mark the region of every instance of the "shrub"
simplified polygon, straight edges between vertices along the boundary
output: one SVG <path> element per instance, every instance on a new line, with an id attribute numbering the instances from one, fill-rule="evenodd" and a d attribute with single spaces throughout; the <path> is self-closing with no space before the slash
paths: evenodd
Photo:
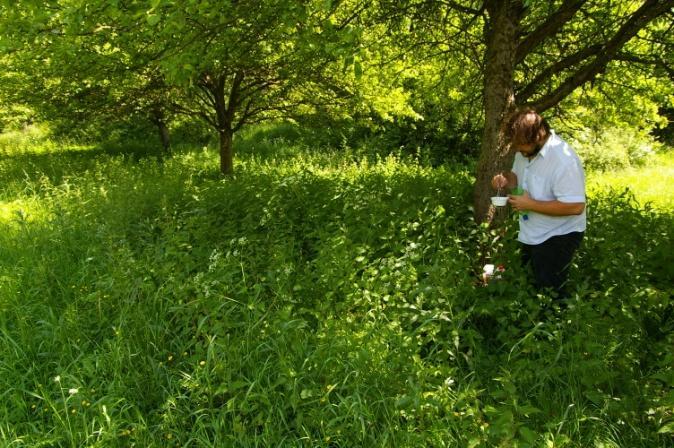
<path id="1" fill-rule="evenodd" d="M 657 142 L 645 131 L 621 127 L 612 127 L 598 130 L 586 129 L 577 133 L 569 141 L 583 161 L 586 169 L 592 170 L 605 171 L 644 165 L 653 157 L 661 145 Z"/>

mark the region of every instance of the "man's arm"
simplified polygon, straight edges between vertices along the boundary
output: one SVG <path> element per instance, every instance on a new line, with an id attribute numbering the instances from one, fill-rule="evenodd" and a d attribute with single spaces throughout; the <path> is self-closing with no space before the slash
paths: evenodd
<path id="1" fill-rule="evenodd" d="M 520 211 L 531 211 L 551 216 L 562 216 L 579 215 L 585 210 L 585 203 L 567 203 L 556 200 L 548 201 L 540 201 L 532 199 L 526 191 L 521 195 L 509 195 L 509 202 L 514 209 Z"/>

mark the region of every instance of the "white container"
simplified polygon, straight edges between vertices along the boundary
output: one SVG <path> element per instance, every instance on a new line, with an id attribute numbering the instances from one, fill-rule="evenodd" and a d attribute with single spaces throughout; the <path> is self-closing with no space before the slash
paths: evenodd
<path id="1" fill-rule="evenodd" d="M 491 201 L 494 206 L 504 206 L 506 205 L 508 201 L 508 197 L 506 196 L 493 196 L 495 197 L 491 197 Z"/>
<path id="2" fill-rule="evenodd" d="M 501 274 L 506 271 L 503 265 L 486 264 L 483 268 L 482 279 L 485 286 L 492 280 L 498 280 L 502 279 Z"/>

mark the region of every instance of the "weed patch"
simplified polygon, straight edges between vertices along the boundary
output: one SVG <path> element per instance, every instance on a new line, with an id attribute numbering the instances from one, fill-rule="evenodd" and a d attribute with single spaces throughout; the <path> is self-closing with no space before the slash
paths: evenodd
<path id="1" fill-rule="evenodd" d="M 0 226 L 0 437 L 9 444 L 72 446 L 547 446 L 671 446 L 674 327 L 672 305 L 671 214 L 640 204 L 629 191 L 595 190 L 589 205 L 589 231 L 572 270 L 573 294 L 566 310 L 557 310 L 549 298 L 535 294 L 518 262 L 514 217 L 498 230 L 475 225 L 469 208 L 471 176 L 453 167 L 428 168 L 391 157 L 377 162 L 289 152 L 283 160 L 244 158 L 236 175 L 221 179 L 211 154 L 192 150 L 160 163 L 100 153 L 88 158 L 1 158 L 0 168 L 8 181 L 1 197 Z M 502 279 L 483 287 L 479 279 L 484 262 L 499 262 L 507 266 Z"/>

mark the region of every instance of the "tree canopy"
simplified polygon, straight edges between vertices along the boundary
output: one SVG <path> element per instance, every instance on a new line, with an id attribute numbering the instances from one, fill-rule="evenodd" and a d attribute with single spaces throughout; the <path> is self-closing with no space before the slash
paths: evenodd
<path id="1" fill-rule="evenodd" d="M 617 116 L 638 126 L 651 125 L 672 109 L 672 45 L 674 0 L 617 1 L 563 0 L 548 2 L 517 0 L 454 1 L 414 0 L 365 2 L 360 0 L 287 2 L 283 0 L 253 1 L 108 1 L 51 0 L 46 2 L 0 2 L 0 46 L 4 71 L 0 97 L 4 104 L 24 105 L 47 117 L 68 117 L 74 121 L 141 115 L 157 124 L 168 148 L 167 121 L 178 113 L 203 120 L 219 137 L 221 172 L 233 172 L 232 138 L 243 126 L 271 118 L 322 115 L 328 120 L 339 117 L 421 129 L 424 134 L 481 134 L 475 194 L 476 218 L 488 219 L 488 180 L 494 172 L 509 168 L 512 156 L 500 128 L 511 111 L 522 104 L 553 115 L 573 115 L 589 126 Z M 603 110 L 601 118 L 587 112 Z"/>

